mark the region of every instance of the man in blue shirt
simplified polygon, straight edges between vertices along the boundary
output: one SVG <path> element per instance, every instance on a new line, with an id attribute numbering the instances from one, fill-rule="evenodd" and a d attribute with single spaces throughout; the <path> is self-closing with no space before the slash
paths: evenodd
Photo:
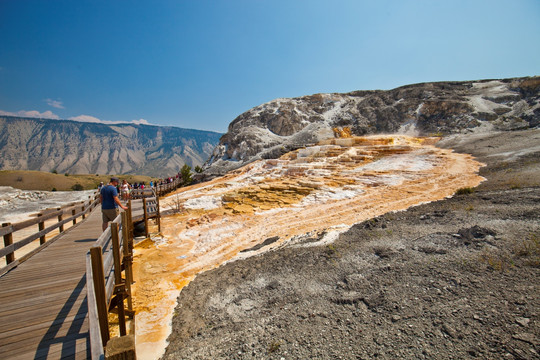
<path id="1" fill-rule="evenodd" d="M 102 219 L 103 221 L 102 228 L 104 232 L 108 228 L 108 223 L 116 218 L 118 214 L 118 207 L 127 210 L 128 208 L 122 205 L 118 197 L 118 193 L 117 188 L 119 181 L 119 179 L 115 177 L 112 177 L 109 184 L 107 186 L 103 186 L 100 192 L 101 197 L 102 215 Z"/>

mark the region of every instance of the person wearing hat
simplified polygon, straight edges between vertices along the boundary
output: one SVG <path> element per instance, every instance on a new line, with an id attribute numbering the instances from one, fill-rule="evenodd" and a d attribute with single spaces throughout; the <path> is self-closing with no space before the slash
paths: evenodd
<path id="1" fill-rule="evenodd" d="M 119 179 L 116 177 L 112 177 L 108 185 L 103 187 L 100 192 L 101 197 L 102 215 L 102 219 L 103 221 L 102 228 L 104 232 L 107 228 L 109 222 L 114 220 L 118 214 L 118 207 L 122 208 L 123 210 L 127 210 L 127 207 L 123 206 L 121 202 L 118 197 L 117 187 L 119 183 Z"/>

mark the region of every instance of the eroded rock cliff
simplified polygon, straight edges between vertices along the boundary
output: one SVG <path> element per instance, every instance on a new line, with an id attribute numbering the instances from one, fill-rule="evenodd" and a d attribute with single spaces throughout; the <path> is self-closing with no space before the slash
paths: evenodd
<path id="1" fill-rule="evenodd" d="M 512 78 L 514 79 L 426 83 L 405 86 L 386 91 L 358 91 L 342 94 L 319 94 L 294 98 L 283 98 L 274 100 L 256 107 L 238 116 L 229 126 L 228 131 L 221 139 L 205 167 L 205 174 L 221 174 L 261 158 L 276 158 L 293 149 L 331 137 L 335 127 L 349 127 L 353 135 L 392 133 L 423 135 L 461 133 L 480 127 L 496 130 L 516 130 L 540 126 L 540 77 Z"/>

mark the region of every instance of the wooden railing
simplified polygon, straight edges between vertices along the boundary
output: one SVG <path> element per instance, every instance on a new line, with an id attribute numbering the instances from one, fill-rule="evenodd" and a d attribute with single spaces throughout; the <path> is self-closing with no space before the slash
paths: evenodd
<path id="1" fill-rule="evenodd" d="M 183 185 L 184 185 L 181 176 L 172 178 L 172 182 L 168 183 L 158 184 L 154 185 L 154 187 L 146 187 L 143 189 L 132 189 L 130 192 L 130 199 L 141 199 L 145 197 L 162 196 L 170 192 L 175 190 Z"/>
<path id="2" fill-rule="evenodd" d="M 99 193 L 96 192 L 94 195 L 89 197 L 89 200 L 77 203 L 72 203 L 68 205 L 54 209 L 47 209 L 38 214 L 36 218 L 16 223 L 3 223 L 0 229 L 0 235 L 4 240 L 4 246 L 0 251 L 0 258 L 5 257 L 6 265 L 0 269 L 0 275 L 4 274 L 43 249 L 56 240 L 57 236 L 47 241 L 45 237 L 57 229 L 61 235 L 64 231 L 64 225 L 71 222 L 74 226 L 79 218 L 84 219 L 88 213 L 92 211 L 99 202 Z M 26 230 L 30 227 L 38 225 L 37 231 L 18 241 L 14 241 L 14 234 L 19 231 Z M 24 247 L 31 248 L 28 245 L 39 239 L 40 242 L 38 247 L 30 251 L 24 251 Z M 15 251 L 23 249 L 24 255 L 18 258 L 15 257 Z M 45 222 L 52 219 L 56 219 L 55 223 L 45 228 Z"/>
<path id="3" fill-rule="evenodd" d="M 134 314 L 132 306 L 131 287 L 133 280 L 132 266 L 133 250 L 133 231 L 135 223 L 144 221 L 146 238 L 149 236 L 149 219 L 156 219 L 159 233 L 161 229 L 159 199 L 156 193 L 164 193 L 174 190 L 181 184 L 177 181 L 157 187 L 155 192 L 143 191 L 140 199 L 128 201 L 128 210 L 121 213 L 100 236 L 86 255 L 86 277 L 90 340 L 92 359 L 105 359 L 105 349 L 121 349 L 118 354 L 107 354 L 108 359 L 135 359 L 134 336 Z M 5 256 L 7 265 L 0 269 L 0 275 L 5 273 L 44 248 L 56 240 L 57 236 L 46 241 L 46 236 L 58 228 L 60 233 L 64 232 L 64 225 L 71 222 L 74 226 L 79 218 L 83 219 L 100 203 L 100 195 L 97 191 L 88 201 L 70 204 L 60 208 L 46 210 L 40 213 L 37 218 L 13 224 L 5 222 L 0 229 L 0 234 L 4 239 L 4 248 L 0 249 L 0 258 Z M 120 337 L 110 338 L 108 315 L 112 310 L 118 313 Z M 37 225 L 39 230 L 19 241 L 13 242 L 13 233 Z M 14 255 L 16 251 L 39 239 L 40 246 L 17 259 Z M 128 335 L 126 318 L 130 318 L 132 331 Z M 54 224 L 45 228 L 45 221 L 56 219 Z M 111 341 L 115 343 L 107 348 Z M 123 303 L 127 299 L 127 307 Z"/>
<path id="4" fill-rule="evenodd" d="M 133 281 L 132 265 L 133 253 L 133 224 L 138 221 L 145 220 L 146 237 L 148 234 L 148 219 L 156 218 L 160 230 L 159 201 L 156 197 L 129 202 L 127 211 L 122 212 L 110 225 L 91 248 L 86 257 L 86 267 L 87 289 L 90 340 L 92 360 L 104 359 L 106 354 L 108 359 L 135 359 L 134 322 L 134 314 L 132 305 L 131 288 Z M 111 311 L 116 311 L 118 315 L 119 332 L 120 336 L 111 338 L 108 317 Z M 131 319 L 131 331 L 127 332 L 127 323 L 126 318 Z M 125 305 L 124 300 L 127 300 L 127 308 Z"/>
<path id="5" fill-rule="evenodd" d="M 180 176 L 176 178 L 177 177 L 175 177 L 171 183 L 159 184 L 158 183 L 155 187 L 155 191 L 157 196 L 161 196 L 173 191 L 184 184 Z"/>
<path id="6" fill-rule="evenodd" d="M 145 236 L 148 237 L 149 235 L 149 225 L 148 223 L 151 218 L 157 219 L 158 228 L 158 232 L 161 232 L 161 220 L 159 201 L 159 197 L 155 196 L 156 197 L 146 197 L 141 199 L 135 200 L 130 201 L 131 206 L 132 210 L 131 214 L 133 222 L 144 221 L 145 229 Z"/>

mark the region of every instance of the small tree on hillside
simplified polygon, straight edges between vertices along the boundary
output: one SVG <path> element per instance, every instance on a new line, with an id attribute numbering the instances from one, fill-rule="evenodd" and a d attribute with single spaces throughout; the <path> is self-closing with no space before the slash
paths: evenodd
<path id="1" fill-rule="evenodd" d="M 186 164 L 185 163 L 183 167 L 182 167 L 180 172 L 182 179 L 184 185 L 189 185 L 190 183 L 191 185 L 192 179 L 191 167 Z"/>
<path id="2" fill-rule="evenodd" d="M 203 170 L 202 167 L 201 168 L 198 164 L 194 169 L 196 173 L 202 173 Z"/>

